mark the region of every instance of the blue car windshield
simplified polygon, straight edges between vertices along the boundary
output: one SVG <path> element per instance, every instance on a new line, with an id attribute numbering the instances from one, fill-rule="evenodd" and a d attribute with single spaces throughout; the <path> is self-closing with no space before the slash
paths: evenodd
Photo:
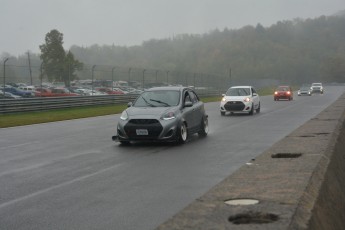
<path id="1" fill-rule="evenodd" d="M 142 93 L 133 104 L 134 107 L 165 107 L 176 106 L 179 104 L 180 98 L 180 92 L 175 90 L 158 90 L 156 91 L 147 91 Z"/>

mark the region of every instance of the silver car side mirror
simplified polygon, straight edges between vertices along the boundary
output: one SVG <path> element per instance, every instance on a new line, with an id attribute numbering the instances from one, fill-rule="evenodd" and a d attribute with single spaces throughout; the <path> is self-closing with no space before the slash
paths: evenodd
<path id="1" fill-rule="evenodd" d="M 193 103 L 189 101 L 187 101 L 184 103 L 184 107 L 192 107 L 193 105 Z"/>

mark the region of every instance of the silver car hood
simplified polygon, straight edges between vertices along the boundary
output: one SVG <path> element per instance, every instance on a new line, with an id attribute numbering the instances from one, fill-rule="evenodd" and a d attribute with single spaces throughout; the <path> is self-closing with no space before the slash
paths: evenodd
<path id="1" fill-rule="evenodd" d="M 176 111 L 176 108 L 178 107 L 131 107 L 127 109 L 127 114 L 128 112 L 129 117 L 146 117 L 144 118 L 153 117 L 161 117 L 161 116 L 169 111 Z"/>

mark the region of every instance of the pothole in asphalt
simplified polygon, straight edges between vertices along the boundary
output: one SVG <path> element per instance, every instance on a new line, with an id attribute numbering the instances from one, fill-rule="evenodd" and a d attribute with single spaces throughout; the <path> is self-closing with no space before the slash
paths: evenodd
<path id="1" fill-rule="evenodd" d="M 234 224 L 238 225 L 241 224 L 265 224 L 274 222 L 278 220 L 279 219 L 278 215 L 276 215 L 271 213 L 251 212 L 247 212 L 249 213 L 245 213 L 234 215 L 235 216 L 230 216 L 228 220 Z"/>
<path id="2" fill-rule="evenodd" d="M 313 135 L 300 135 L 302 136 L 297 136 L 300 137 L 316 137 Z"/>
<path id="3" fill-rule="evenodd" d="M 315 133 L 315 135 L 327 135 L 331 133 L 326 132 L 321 132 L 319 133 Z"/>
<path id="4" fill-rule="evenodd" d="M 225 201 L 226 204 L 231 205 L 251 205 L 258 204 L 259 202 L 258 200 L 254 199 L 231 199 L 233 200 L 229 200 Z"/>
<path id="5" fill-rule="evenodd" d="M 303 155 L 301 154 L 303 153 L 275 153 L 270 156 L 273 158 L 297 158 Z"/>

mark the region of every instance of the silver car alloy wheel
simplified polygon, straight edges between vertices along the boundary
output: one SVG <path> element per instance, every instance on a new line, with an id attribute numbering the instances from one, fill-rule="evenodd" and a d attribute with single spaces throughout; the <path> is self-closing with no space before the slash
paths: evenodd
<path id="1" fill-rule="evenodd" d="M 180 134 L 181 142 L 185 142 L 187 139 L 187 129 L 185 123 L 182 123 L 181 126 L 180 130 Z"/>
<path id="2" fill-rule="evenodd" d="M 203 121 L 204 125 L 204 133 L 208 134 L 207 133 L 209 132 L 208 119 L 204 119 L 204 123 Z"/>

